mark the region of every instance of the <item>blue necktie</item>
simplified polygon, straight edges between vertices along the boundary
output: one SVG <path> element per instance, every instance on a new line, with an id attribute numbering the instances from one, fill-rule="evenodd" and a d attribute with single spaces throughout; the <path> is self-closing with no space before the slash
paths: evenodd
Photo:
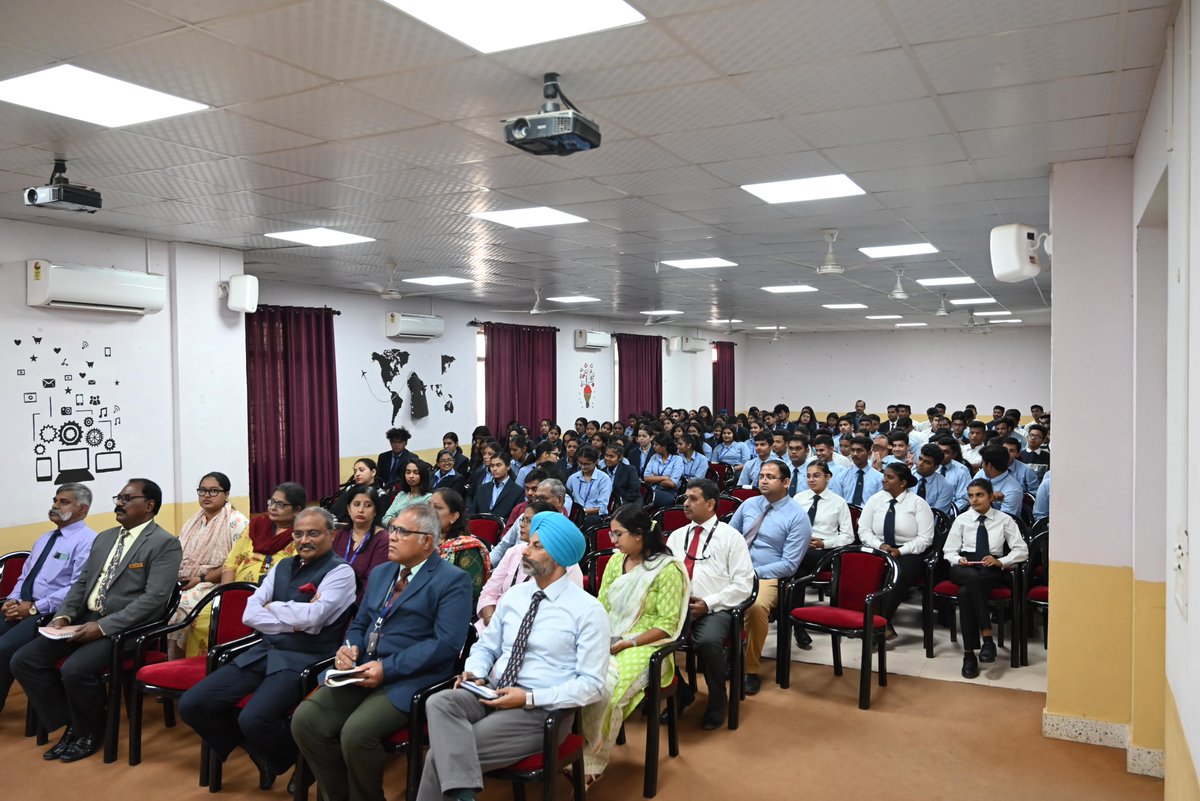
<path id="1" fill-rule="evenodd" d="M 853 505 L 862 507 L 863 502 L 864 478 L 865 473 L 864 469 L 858 469 L 857 476 L 852 501 Z"/>
<path id="2" fill-rule="evenodd" d="M 33 593 L 34 583 L 47 559 L 51 554 L 58 538 L 63 534 L 60 528 L 52 533 L 38 559 L 34 564 L 22 585 L 19 595 L 19 600 L 23 602 L 30 602 L 34 600 Z"/>

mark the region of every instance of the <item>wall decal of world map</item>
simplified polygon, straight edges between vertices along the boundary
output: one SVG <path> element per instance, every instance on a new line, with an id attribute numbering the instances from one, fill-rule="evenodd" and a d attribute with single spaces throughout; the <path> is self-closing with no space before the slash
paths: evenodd
<path id="1" fill-rule="evenodd" d="M 372 352 L 370 358 L 381 386 L 376 386 L 369 376 L 369 370 L 362 370 L 362 377 L 374 399 L 390 405 L 390 421 L 393 426 L 402 418 L 402 412 L 407 406 L 409 418 L 415 421 L 429 416 L 429 393 L 433 394 L 435 402 L 441 402 L 444 411 L 454 413 L 454 398 L 445 383 L 426 384 L 415 368 L 409 368 L 411 353 L 397 348 Z M 440 354 L 440 376 L 445 376 L 456 358 L 446 354 Z"/>

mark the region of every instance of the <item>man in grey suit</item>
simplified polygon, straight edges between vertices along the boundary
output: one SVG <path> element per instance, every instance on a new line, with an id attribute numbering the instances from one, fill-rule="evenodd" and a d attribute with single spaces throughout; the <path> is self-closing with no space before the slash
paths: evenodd
<path id="1" fill-rule="evenodd" d="M 106 699 L 99 673 L 112 662 L 112 636 L 162 617 L 176 584 L 183 551 L 177 538 L 153 522 L 162 502 L 162 491 L 154 481 L 135 477 L 114 497 L 115 515 L 119 525 L 96 536 L 88 561 L 49 626 L 57 629 L 73 624 L 78 627 L 69 639 L 59 641 L 40 636 L 13 655 L 11 667 L 47 732 L 68 726 L 60 741 L 43 755 L 46 760 L 76 761 L 93 755 L 102 744 Z M 65 658 L 60 670 L 56 662 Z"/>

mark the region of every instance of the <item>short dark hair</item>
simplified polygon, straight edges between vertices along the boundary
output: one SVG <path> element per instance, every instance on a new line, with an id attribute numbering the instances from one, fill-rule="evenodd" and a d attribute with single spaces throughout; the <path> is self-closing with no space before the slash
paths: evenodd
<path id="1" fill-rule="evenodd" d="M 579 448 L 576 453 L 575 458 L 577 463 L 581 459 L 586 459 L 594 462 L 599 460 L 599 454 L 597 449 L 590 445 L 584 445 Z"/>
<path id="2" fill-rule="evenodd" d="M 920 447 L 919 455 L 929 457 L 937 464 L 941 464 L 944 459 L 944 455 L 939 446 L 933 442 Z"/>
<path id="3" fill-rule="evenodd" d="M 906 415 L 898 418 L 896 422 L 896 427 L 901 427 L 912 428 L 913 424 L 912 418 Z"/>
<path id="4" fill-rule="evenodd" d="M 154 507 L 153 512 L 157 513 L 161 510 L 163 497 L 161 487 L 155 482 L 146 478 L 131 478 L 125 483 L 132 484 L 137 483 L 141 485 L 143 494 L 148 502 L 154 502 Z"/>
<path id="5" fill-rule="evenodd" d="M 390 441 L 399 441 L 407 443 L 411 439 L 411 435 L 409 431 L 402 427 L 395 427 L 387 430 L 385 437 Z"/>
<path id="6" fill-rule="evenodd" d="M 1010 463 L 1008 451 L 1002 446 L 988 444 L 978 452 L 981 460 L 984 465 L 989 465 L 995 469 L 1002 472 L 1008 469 Z"/>
<path id="7" fill-rule="evenodd" d="M 917 481 L 908 466 L 903 463 L 898 461 L 888 463 L 884 468 L 884 471 L 890 471 L 909 488 L 915 486 Z"/>
<path id="8" fill-rule="evenodd" d="M 703 498 L 708 501 L 717 501 L 720 496 L 720 490 L 716 483 L 710 479 L 706 478 L 697 478 L 689 480 L 687 486 L 687 490 L 696 489 L 700 490 Z"/>
<path id="9" fill-rule="evenodd" d="M 773 436 L 765 431 L 761 431 L 752 437 L 755 442 L 763 442 L 769 444 L 773 441 Z"/>
<path id="10" fill-rule="evenodd" d="M 307 496 L 305 488 L 297 482 L 283 482 L 275 487 L 271 494 L 278 492 L 282 493 L 289 505 L 297 509 L 303 508 L 306 504 L 307 500 Z"/>
<path id="11" fill-rule="evenodd" d="M 978 487 L 984 489 L 989 495 L 994 493 L 994 487 L 991 481 L 985 478 L 978 478 L 968 482 L 968 489 L 972 487 Z"/>
<path id="12" fill-rule="evenodd" d="M 449 439 L 453 441 L 456 445 L 460 442 L 459 437 L 456 432 L 452 431 L 447 431 L 443 436 L 443 441 Z"/>
<path id="13" fill-rule="evenodd" d="M 889 443 L 898 442 L 903 442 L 908 444 L 909 440 L 907 435 L 902 432 L 893 431 L 888 434 L 887 439 Z"/>
<path id="14" fill-rule="evenodd" d="M 832 472 L 827 462 L 820 460 L 814 460 L 807 465 L 808 469 L 812 469 L 815 468 L 827 475 L 831 476 Z"/>
<path id="15" fill-rule="evenodd" d="M 986 425 L 983 421 L 976 419 L 972 419 L 968 424 L 967 428 L 976 429 L 986 429 Z"/>
<path id="16" fill-rule="evenodd" d="M 818 434 L 812 438 L 811 443 L 814 447 L 821 445 L 825 445 L 833 448 L 833 440 L 831 436 L 826 434 Z"/>
<path id="17" fill-rule="evenodd" d="M 863 435 L 857 435 L 850 438 L 850 442 L 851 446 L 857 445 L 863 447 L 865 450 L 870 451 L 872 446 L 871 439 Z"/>
<path id="18" fill-rule="evenodd" d="M 1038 431 L 1044 436 L 1048 433 L 1046 428 L 1042 425 L 1037 423 L 1029 425 L 1026 429 L 1027 432 Z"/>
<path id="19" fill-rule="evenodd" d="M 226 474 L 214 471 L 206 474 L 200 478 L 201 483 L 205 478 L 213 478 L 218 484 L 221 490 L 226 493 L 229 493 L 231 489 L 231 482 Z"/>

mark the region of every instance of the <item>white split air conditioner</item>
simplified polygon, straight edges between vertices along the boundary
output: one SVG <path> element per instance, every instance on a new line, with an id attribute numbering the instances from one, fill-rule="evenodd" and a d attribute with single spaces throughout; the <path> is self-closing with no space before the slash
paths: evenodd
<path id="1" fill-rule="evenodd" d="M 76 265 L 56 264 L 49 260 L 28 260 L 27 265 L 27 305 L 32 306 L 116 312 L 135 314 L 152 314 L 161 311 L 166 302 L 166 279 L 161 275 L 115 269 Z"/>
<path id="2" fill-rule="evenodd" d="M 695 353 L 708 352 L 711 348 L 711 343 L 703 338 L 681 336 L 679 350 L 685 353 Z"/>
<path id="3" fill-rule="evenodd" d="M 442 336 L 445 329 L 444 318 L 434 315 L 421 315 L 392 312 L 385 314 L 385 333 L 387 337 L 396 338 L 429 339 Z"/>
<path id="4" fill-rule="evenodd" d="M 574 341 L 576 349 L 587 350 L 601 350 L 610 347 L 611 343 L 611 335 L 606 332 L 593 331 L 582 329 L 576 329 L 574 333 Z"/>

